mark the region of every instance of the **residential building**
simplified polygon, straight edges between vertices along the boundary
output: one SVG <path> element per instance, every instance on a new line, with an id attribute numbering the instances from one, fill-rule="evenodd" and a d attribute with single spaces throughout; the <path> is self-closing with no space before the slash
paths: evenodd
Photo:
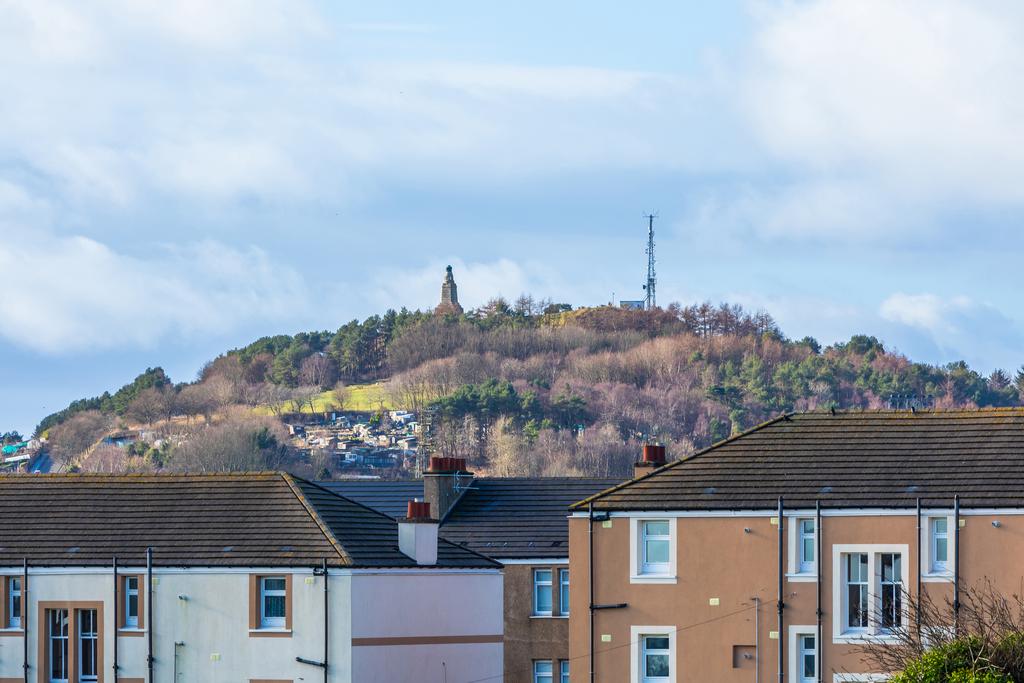
<path id="1" fill-rule="evenodd" d="M 887 672 L 870 670 L 861 650 L 866 642 L 886 643 L 900 628 L 916 628 L 918 595 L 941 607 L 968 588 L 987 581 L 1008 595 L 1018 592 L 1024 573 L 1019 560 L 1024 554 L 1024 408 L 957 411 L 824 412 L 787 415 L 575 504 L 570 521 L 570 650 L 572 683 L 651 683 L 776 681 L 794 683 L 883 680 Z M 957 621 L 952 606 L 946 623 L 923 626 L 951 628 Z"/>
<path id="2" fill-rule="evenodd" d="M 504 565 L 504 681 L 511 683 L 527 682 L 554 683 L 567 682 L 571 667 L 568 643 L 570 594 L 567 510 L 571 503 L 622 481 L 618 479 L 582 478 L 476 478 L 467 469 L 463 459 L 432 457 L 421 481 L 353 481 L 321 482 L 324 486 L 390 515 L 400 515 L 405 501 L 414 496 L 429 502 L 441 525 L 440 533 L 446 540 L 495 559 Z"/>
<path id="3" fill-rule="evenodd" d="M 408 514 L 397 521 L 307 481 L 281 473 L 213 475 L 44 475 L 0 477 L 0 680 L 4 683 L 191 681 L 210 683 L 323 681 L 327 683 L 428 680 L 500 680 L 502 675 L 502 578 L 500 565 L 466 548 L 437 539 L 437 525 L 422 502 L 407 505 Z"/>

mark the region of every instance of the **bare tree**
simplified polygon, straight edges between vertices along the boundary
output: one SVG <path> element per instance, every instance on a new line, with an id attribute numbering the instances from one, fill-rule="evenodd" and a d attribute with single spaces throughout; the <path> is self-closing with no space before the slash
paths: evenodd
<path id="1" fill-rule="evenodd" d="M 330 357 L 323 353 L 315 353 L 302 360 L 299 372 L 299 380 L 302 384 L 323 388 L 331 386 L 336 382 L 338 375 L 337 365 Z"/>
<path id="2" fill-rule="evenodd" d="M 48 447 L 55 458 L 67 468 L 74 460 L 93 446 L 105 435 L 109 432 L 113 425 L 113 416 L 96 411 L 84 411 L 74 416 L 51 430 L 48 442 Z"/>
<path id="3" fill-rule="evenodd" d="M 168 462 L 168 470 L 190 472 L 247 471 L 281 469 L 288 460 L 285 444 L 287 437 L 280 423 L 268 418 L 234 416 L 195 432 L 188 440 L 172 449 Z"/>
<path id="4" fill-rule="evenodd" d="M 1024 631 L 1024 595 L 1018 586 L 1018 592 L 1008 595 L 998 590 L 990 579 L 986 578 L 974 584 L 960 587 L 960 609 L 954 610 L 952 597 L 947 593 L 941 601 L 934 600 L 929 592 L 914 596 L 904 589 L 901 599 L 910 618 L 895 626 L 886 623 L 886 639 L 867 639 L 858 647 L 863 661 L 873 671 L 900 672 L 930 649 L 958 641 L 965 649 L 975 671 L 1002 671 L 1010 674 L 1012 680 L 1020 680 L 1024 672 L 1024 645 L 1019 637 Z"/>
<path id="5" fill-rule="evenodd" d="M 141 390 L 129 404 L 127 408 L 127 416 L 131 419 L 145 425 L 151 425 L 159 419 L 165 417 L 168 411 L 168 395 L 163 391 L 154 387 Z"/>

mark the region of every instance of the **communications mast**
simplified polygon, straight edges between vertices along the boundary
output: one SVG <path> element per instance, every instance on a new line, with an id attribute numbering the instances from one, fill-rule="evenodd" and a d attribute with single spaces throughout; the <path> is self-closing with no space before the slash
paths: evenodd
<path id="1" fill-rule="evenodd" d="M 648 263 L 647 280 L 644 289 L 646 293 L 645 300 L 645 310 L 653 310 L 656 306 L 656 283 L 655 260 L 655 246 L 653 222 L 658 214 L 648 214 L 644 216 L 648 219 L 649 225 L 648 245 L 647 247 Z"/>

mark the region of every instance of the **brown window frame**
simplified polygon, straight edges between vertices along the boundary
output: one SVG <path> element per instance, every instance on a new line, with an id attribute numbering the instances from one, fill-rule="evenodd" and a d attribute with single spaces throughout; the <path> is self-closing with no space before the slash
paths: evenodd
<path id="1" fill-rule="evenodd" d="M 104 683 L 106 676 L 104 661 L 104 603 L 100 601 L 45 601 L 37 604 L 37 624 L 43 625 L 36 638 L 38 645 L 36 670 L 38 683 L 48 683 L 49 662 L 48 657 L 48 636 L 46 632 L 47 610 L 67 610 L 69 622 L 68 627 L 68 683 L 79 683 L 77 666 L 78 662 L 78 612 L 85 610 L 95 610 L 97 614 L 97 683 Z"/>
<path id="2" fill-rule="evenodd" d="M 24 632 L 24 627 L 26 608 L 27 603 L 26 598 L 26 588 L 23 575 L 21 574 L 0 576 L 0 637 L 5 636 L 22 636 Z M 16 628 L 9 627 L 9 616 L 8 612 L 10 591 L 10 583 L 12 579 L 22 581 L 21 595 L 20 600 L 22 624 Z"/>
<path id="3" fill-rule="evenodd" d="M 292 637 L 292 614 L 293 582 L 291 573 L 286 572 L 274 573 L 249 574 L 249 637 Z M 267 578 L 285 578 L 285 624 L 284 629 L 266 628 L 261 626 L 261 597 L 260 590 L 261 580 Z"/>
<path id="4" fill-rule="evenodd" d="M 117 630 L 119 636 L 132 637 L 140 637 L 144 635 L 146 630 L 145 611 L 146 607 L 145 600 L 146 588 L 145 584 L 146 578 L 144 574 L 119 574 L 118 578 L 116 614 Z M 138 580 L 138 626 L 131 627 L 126 625 L 127 581 L 130 577 Z"/>

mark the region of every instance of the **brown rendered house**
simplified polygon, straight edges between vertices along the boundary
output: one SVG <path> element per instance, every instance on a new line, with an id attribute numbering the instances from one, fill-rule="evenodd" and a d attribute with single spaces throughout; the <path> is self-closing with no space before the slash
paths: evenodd
<path id="1" fill-rule="evenodd" d="M 440 535 L 447 540 L 494 559 L 504 565 L 504 681 L 508 683 L 563 683 L 573 673 L 569 657 L 569 550 L 567 510 L 572 503 L 621 482 L 617 479 L 569 478 L 474 478 L 461 459 L 434 457 L 422 481 L 354 481 L 320 482 L 323 486 L 374 509 L 396 517 L 403 515 L 407 501 L 415 497 L 430 502 L 432 514 L 441 520 Z"/>
<path id="2" fill-rule="evenodd" d="M 570 653 L 573 683 L 791 682 L 884 681 L 885 672 L 866 670 L 860 649 L 867 640 L 884 643 L 895 630 L 914 626 L 917 616 L 912 606 L 917 595 L 927 595 L 937 604 L 955 604 L 960 591 L 986 580 L 1008 594 L 1018 591 L 1024 576 L 1024 408 L 961 411 L 812 413 L 784 416 L 710 448 L 576 503 L 570 523 L 571 584 Z M 956 621 L 950 606 L 949 627 Z"/>

